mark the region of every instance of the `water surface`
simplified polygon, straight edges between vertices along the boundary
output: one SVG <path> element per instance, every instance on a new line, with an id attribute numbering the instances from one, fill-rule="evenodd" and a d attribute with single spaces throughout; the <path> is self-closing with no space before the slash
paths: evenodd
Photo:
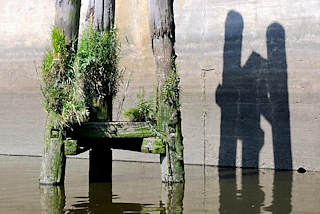
<path id="1" fill-rule="evenodd" d="M 0 156 L 0 213 L 114 213 L 212 213 L 279 213 L 283 214 L 290 213 L 320 213 L 320 172 L 309 172 L 302 174 L 295 172 L 276 172 L 272 170 L 237 169 L 196 166 L 186 166 L 186 185 L 167 186 L 160 183 L 160 177 L 159 164 L 147 163 L 113 162 L 113 183 L 88 184 L 88 159 L 68 159 L 67 164 L 65 185 L 61 187 L 39 186 L 38 181 L 41 158 L 25 157 Z"/>

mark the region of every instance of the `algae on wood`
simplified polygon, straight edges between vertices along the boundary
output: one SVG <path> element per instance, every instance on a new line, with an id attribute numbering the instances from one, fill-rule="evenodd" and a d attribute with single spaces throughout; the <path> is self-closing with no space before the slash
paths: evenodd
<path id="1" fill-rule="evenodd" d="M 79 128 L 77 132 L 77 137 L 80 138 L 135 138 L 142 138 L 151 137 L 155 136 L 152 130 L 148 124 L 149 123 L 143 122 L 87 122 L 89 123 L 85 123 L 80 127 Z"/>
<path id="2" fill-rule="evenodd" d="M 64 151 L 64 148 L 61 130 L 55 125 L 56 115 L 52 112 L 47 113 L 47 117 L 45 131 L 45 137 L 44 154 L 42 158 L 41 172 L 40 177 L 40 184 L 53 184 L 51 185 L 61 184 L 64 182 L 65 168 L 66 159 Z"/>
<path id="3" fill-rule="evenodd" d="M 176 56 L 174 51 L 175 35 L 175 29 L 173 7 L 173 0 L 148 0 L 150 30 L 153 54 L 155 59 L 157 79 L 157 126 L 160 131 L 164 132 L 166 140 L 166 155 L 161 155 L 160 158 L 162 173 L 162 182 L 175 183 L 184 182 L 183 142 L 183 139 L 181 131 L 181 115 L 179 101 L 179 79 L 176 68 L 175 61 Z"/>
<path id="4" fill-rule="evenodd" d="M 147 153 L 160 154 L 164 154 L 166 153 L 166 149 L 165 146 L 160 138 L 152 137 L 148 137 L 150 138 L 144 138 L 142 142 L 141 151 L 142 152 Z"/>
<path id="5" fill-rule="evenodd" d="M 77 134 L 76 132 L 73 136 L 79 139 L 75 140 L 70 139 L 64 140 L 65 155 L 76 155 L 81 153 L 85 151 L 89 148 L 93 147 L 97 145 L 107 147 L 121 149 L 135 149 L 135 151 L 146 153 L 161 154 L 165 154 L 166 150 L 165 146 L 160 138 L 156 137 L 150 125 L 146 122 L 88 122 L 90 123 L 85 123 L 77 129 Z M 94 140 L 92 142 L 88 141 L 90 139 Z M 138 147 L 140 143 L 140 150 Z M 97 140 L 99 143 L 97 144 Z"/>
<path id="6" fill-rule="evenodd" d="M 78 153 L 78 144 L 77 140 L 74 140 L 68 139 L 63 141 L 64 145 L 65 155 L 77 155 Z"/>

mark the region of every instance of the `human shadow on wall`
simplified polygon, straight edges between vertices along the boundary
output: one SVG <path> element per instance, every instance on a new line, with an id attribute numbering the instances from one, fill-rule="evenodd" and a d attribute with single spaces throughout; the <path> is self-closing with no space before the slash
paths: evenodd
<path id="1" fill-rule="evenodd" d="M 216 94 L 216 102 L 220 106 L 221 110 L 220 145 L 219 150 L 219 166 L 236 166 L 237 140 L 242 141 L 242 167 L 258 168 L 259 164 L 259 154 L 261 149 L 264 144 L 264 132 L 260 126 L 260 115 L 264 117 L 272 127 L 273 154 L 274 156 L 274 167 L 277 169 L 292 169 L 291 139 L 290 128 L 290 121 L 288 97 L 286 52 L 285 47 L 285 29 L 278 23 L 273 23 L 268 26 L 266 34 L 267 42 L 267 59 L 265 59 L 257 53 L 253 51 L 244 66 L 241 66 L 242 32 L 244 23 L 241 14 L 235 11 L 230 11 L 227 16 L 225 24 L 225 38 L 223 58 L 223 73 L 222 84 L 217 87 Z"/>
<path id="2" fill-rule="evenodd" d="M 265 118 L 271 126 L 273 147 L 274 165 L 275 169 L 292 169 L 292 161 L 289 106 L 288 100 L 287 69 L 285 45 L 285 29 L 278 23 L 273 23 L 268 26 L 266 34 L 267 44 L 267 59 L 262 58 L 257 52 L 252 52 L 244 66 L 241 65 L 242 36 L 244 23 L 241 14 L 235 11 L 230 11 L 227 16 L 225 24 L 225 40 L 223 58 L 223 72 L 222 85 L 219 85 L 216 91 L 216 101 L 221 109 L 220 143 L 219 152 L 219 166 L 236 167 L 237 143 L 239 139 L 242 143 L 242 167 L 255 168 L 250 171 L 243 169 L 241 173 L 242 187 L 239 191 L 236 184 L 236 168 L 219 168 L 220 208 L 220 213 L 232 213 L 243 210 L 247 213 L 258 213 L 260 208 L 277 213 L 280 209 L 282 213 L 291 213 L 292 172 L 281 172 L 275 171 L 273 185 L 273 198 L 272 205 L 264 208 L 264 194 L 259 183 L 259 154 L 264 142 L 264 133 L 260 125 L 260 115 Z M 280 199 L 286 197 L 285 201 Z"/>

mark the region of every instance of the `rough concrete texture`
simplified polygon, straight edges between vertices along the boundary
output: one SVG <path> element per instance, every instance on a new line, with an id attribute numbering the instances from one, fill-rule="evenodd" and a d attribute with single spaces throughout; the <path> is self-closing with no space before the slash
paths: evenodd
<path id="1" fill-rule="evenodd" d="M 185 162 L 195 164 L 249 166 L 267 168 L 296 168 L 303 167 L 310 170 L 320 170 L 320 147 L 319 143 L 320 133 L 319 87 L 320 49 L 320 2 L 316 0 L 303 1 L 250 0 L 231 1 L 187 0 L 176 0 L 174 6 L 176 29 L 176 47 L 178 68 L 181 74 L 183 131 L 185 150 Z M 0 153 L 41 155 L 43 143 L 44 112 L 40 103 L 39 80 L 35 67 L 40 65 L 43 51 L 48 44 L 50 28 L 54 20 L 54 0 L 31 0 L 26 4 L 17 0 L 6 1 L 0 0 L 1 5 L 0 12 L 0 99 Z M 125 0 L 117 0 L 116 9 L 116 21 L 122 45 L 121 67 L 126 70 L 123 87 L 115 101 L 114 119 L 123 119 L 117 110 L 124 93 L 123 88 L 130 75 L 130 84 L 123 108 L 133 107 L 137 101 L 136 95 L 143 87 L 147 95 L 152 95 L 155 70 L 148 29 L 147 1 Z M 141 161 L 159 161 L 159 156 L 118 150 L 113 152 L 114 159 Z M 83 0 L 82 15 L 86 12 L 87 2 Z"/>

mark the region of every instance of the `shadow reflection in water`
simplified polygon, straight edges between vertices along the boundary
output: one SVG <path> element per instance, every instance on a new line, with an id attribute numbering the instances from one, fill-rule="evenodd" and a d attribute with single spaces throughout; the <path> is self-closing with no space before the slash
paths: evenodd
<path id="1" fill-rule="evenodd" d="M 121 196 L 112 194 L 112 183 L 89 183 L 89 195 L 83 197 L 75 196 L 77 201 L 69 208 L 65 208 L 66 200 L 65 191 L 63 186 L 40 186 L 40 192 L 42 213 L 50 214 L 61 213 L 79 214 L 84 213 L 149 213 L 172 214 L 192 213 L 189 208 L 203 210 L 203 213 L 211 213 L 213 210 L 205 212 L 205 207 L 193 207 L 200 202 L 192 199 L 191 204 L 186 204 L 185 211 L 183 202 L 185 195 L 185 184 L 171 184 L 173 185 L 162 184 L 161 189 L 161 199 L 159 204 L 126 203 L 120 202 L 113 202 L 114 199 L 119 200 Z M 219 197 L 219 213 L 258 213 L 263 212 L 280 213 L 284 214 L 291 213 L 292 209 L 291 199 L 292 195 L 292 180 L 293 172 L 289 171 L 275 171 L 273 178 L 273 185 L 266 187 L 262 186 L 259 179 L 263 175 L 260 170 L 254 169 L 218 168 L 219 186 L 220 190 Z M 267 202 L 264 190 L 272 188 L 272 200 L 271 204 L 264 204 Z M 196 198 L 193 194 L 186 197 Z M 138 191 L 128 189 L 128 194 L 131 191 Z M 210 202 L 210 197 L 206 199 Z M 237 182 L 241 180 L 241 183 Z"/>
<path id="2" fill-rule="evenodd" d="M 279 213 L 284 214 L 291 213 L 292 207 L 291 203 L 292 191 L 292 171 L 275 171 L 274 176 L 272 194 L 272 202 L 270 206 L 265 206 L 265 194 L 259 181 L 260 171 L 256 169 L 243 169 L 239 170 L 232 168 L 219 168 L 218 172 L 219 174 L 219 181 L 220 191 L 219 202 L 220 204 L 219 213 L 259 213 L 262 211 L 268 211 L 274 213 Z M 240 177 L 236 175 L 236 171 L 241 175 L 241 187 L 237 187 L 237 181 Z"/>
<path id="3" fill-rule="evenodd" d="M 69 170 L 67 176 L 65 188 L 61 187 L 39 186 L 37 179 L 41 162 L 41 158 L 0 156 L 0 213 L 70 213 L 77 208 L 85 213 L 94 206 L 87 203 L 95 203 L 91 200 L 98 200 L 102 203 L 113 204 L 113 205 L 134 203 L 143 206 L 143 210 L 134 212 L 139 213 L 181 213 L 188 214 L 201 213 L 205 214 L 218 213 L 244 213 L 266 212 L 273 213 L 319 213 L 320 207 L 320 172 L 308 172 L 303 174 L 292 171 L 283 171 L 244 169 L 234 169 L 210 167 L 206 167 L 206 173 L 204 178 L 203 167 L 186 165 L 186 176 L 187 180 L 185 186 L 176 187 L 171 193 L 160 184 L 159 164 L 147 164 L 123 162 L 114 162 L 112 193 L 119 196 L 111 195 L 111 186 L 106 187 L 108 194 L 101 193 L 89 196 L 89 189 L 87 172 L 88 160 L 68 159 Z M 86 204 L 87 205 L 78 207 L 72 205 Z M 171 209 L 173 205 L 177 205 L 175 209 Z M 117 213 L 109 211 L 106 213 Z"/>

